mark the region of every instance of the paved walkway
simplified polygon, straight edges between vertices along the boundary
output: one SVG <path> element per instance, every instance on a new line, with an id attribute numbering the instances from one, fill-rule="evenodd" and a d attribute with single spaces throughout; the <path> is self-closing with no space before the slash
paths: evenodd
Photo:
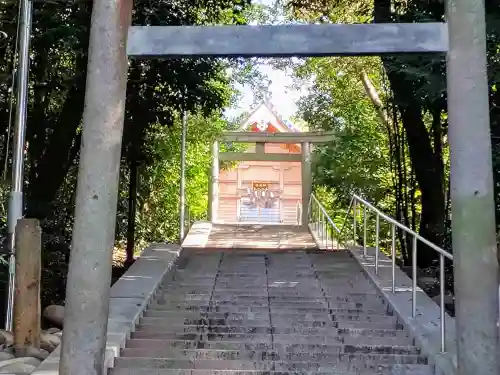
<path id="1" fill-rule="evenodd" d="M 267 225 L 213 225 L 208 239 L 207 248 L 229 249 L 227 248 L 249 249 L 284 250 L 289 249 L 315 249 L 316 245 L 314 239 L 307 229 L 299 226 Z"/>

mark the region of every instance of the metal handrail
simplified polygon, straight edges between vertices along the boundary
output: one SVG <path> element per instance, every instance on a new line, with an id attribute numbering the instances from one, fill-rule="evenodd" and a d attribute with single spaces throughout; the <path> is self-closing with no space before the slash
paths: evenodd
<path id="1" fill-rule="evenodd" d="M 344 231 L 345 225 L 347 221 L 348 216 L 351 209 L 354 201 L 354 197 L 352 198 L 351 198 L 349 206 L 344 217 L 343 224 L 340 231 L 339 235 L 339 239 L 341 234 Z"/>
<path id="2" fill-rule="evenodd" d="M 380 233 L 380 220 L 381 218 L 391 225 L 391 240 L 392 293 L 396 294 L 396 227 L 400 229 L 412 237 L 412 285 L 411 289 L 412 297 L 412 317 L 416 318 L 417 288 L 417 247 L 418 241 L 423 243 L 438 253 L 440 258 L 439 263 L 440 310 L 441 352 L 446 352 L 445 333 L 445 306 L 444 302 L 445 284 L 445 274 L 444 270 L 445 258 L 453 261 L 453 255 L 445 250 L 429 241 L 417 233 L 384 213 L 367 201 L 358 195 L 353 194 L 349 207 L 346 213 L 342 227 L 340 231 L 338 231 L 337 248 L 341 240 L 341 237 L 347 222 L 348 217 L 352 207 L 353 217 L 353 243 L 356 247 L 356 226 L 358 205 L 363 206 L 363 257 L 367 258 L 367 231 L 368 211 L 374 212 L 376 218 L 375 263 L 375 274 L 379 274 Z M 312 195 L 310 201 L 320 207 L 330 222 L 334 225 L 333 222 L 320 202 Z M 347 240 L 343 243 L 347 246 Z"/>
<path id="3" fill-rule="evenodd" d="M 189 203 L 188 205 L 186 201 L 184 212 L 185 212 L 185 216 L 183 224 L 183 238 L 181 239 L 181 243 L 183 239 L 184 240 L 188 233 L 191 227 L 192 223 L 191 213 L 189 207 Z"/>
<path id="4" fill-rule="evenodd" d="M 453 261 L 453 255 L 445 250 L 434 244 L 423 237 L 414 231 L 390 217 L 385 214 L 368 202 L 362 198 L 355 194 L 353 196 L 353 203 L 359 202 L 369 208 L 376 213 L 382 218 L 388 222 L 398 227 L 407 233 L 416 238 L 421 242 L 425 244 L 445 257 Z"/>
<path id="5" fill-rule="evenodd" d="M 299 225 L 301 224 L 302 212 L 302 206 L 300 201 L 297 201 L 296 210 L 296 215 L 297 225 Z"/>
<path id="6" fill-rule="evenodd" d="M 332 250 L 335 246 L 334 243 L 335 237 L 337 237 L 336 245 L 337 251 L 340 247 L 340 242 L 339 240 L 341 231 L 334 222 L 329 215 L 323 206 L 319 201 L 313 193 L 310 197 L 309 208 L 309 213 L 308 218 L 309 224 L 315 225 L 316 234 L 317 234 L 322 244 L 328 249 L 328 244 L 330 241 Z M 335 231 L 338 236 L 333 236 Z"/>

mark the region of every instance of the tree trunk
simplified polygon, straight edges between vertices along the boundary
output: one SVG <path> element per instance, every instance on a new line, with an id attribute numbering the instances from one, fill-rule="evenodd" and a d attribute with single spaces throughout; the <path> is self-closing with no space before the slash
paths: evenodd
<path id="1" fill-rule="evenodd" d="M 438 161 L 431 147 L 429 135 L 422 120 L 422 113 L 419 105 L 409 105 L 402 110 L 403 124 L 406 130 L 411 160 L 420 189 L 421 193 L 421 217 L 419 234 L 425 238 L 438 246 L 443 246 L 444 235 L 445 203 L 443 180 L 444 173 L 442 160 Z M 429 266 L 437 257 L 438 253 L 419 242 L 419 265 L 423 267 Z"/>
<path id="2" fill-rule="evenodd" d="M 393 92 L 395 101 L 401 114 L 402 123 L 405 130 L 409 149 L 409 155 L 421 193 L 421 216 L 419 234 L 438 246 L 443 246 L 445 197 L 442 177 L 444 173 L 442 159 L 438 162 L 431 143 L 431 138 L 423 120 L 421 100 L 415 93 L 414 83 L 409 75 L 401 69 L 394 69 L 394 58 L 383 56 L 382 61 Z M 375 10 L 375 22 L 391 22 L 391 0 L 374 0 Z M 419 243 L 418 258 L 419 267 L 429 267 L 437 258 L 437 253 L 422 243 Z"/>
<path id="3" fill-rule="evenodd" d="M 384 110 L 384 106 L 380 98 L 376 89 L 372 83 L 368 76 L 363 69 L 359 74 L 362 83 L 366 93 L 376 110 L 380 120 L 385 127 L 389 127 L 391 122 L 387 116 Z"/>

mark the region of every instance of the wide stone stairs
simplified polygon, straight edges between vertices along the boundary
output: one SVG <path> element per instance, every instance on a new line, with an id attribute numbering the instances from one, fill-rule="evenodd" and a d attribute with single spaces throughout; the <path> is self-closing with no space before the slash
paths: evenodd
<path id="1" fill-rule="evenodd" d="M 229 250 L 216 252 L 183 253 L 165 280 L 154 301 L 145 312 L 110 374 L 115 375 L 181 375 L 320 374 L 346 375 L 363 374 L 433 374 L 433 368 L 404 330 L 403 326 L 382 299 L 354 259 L 345 251 L 324 253 L 311 251 L 259 252 Z"/>

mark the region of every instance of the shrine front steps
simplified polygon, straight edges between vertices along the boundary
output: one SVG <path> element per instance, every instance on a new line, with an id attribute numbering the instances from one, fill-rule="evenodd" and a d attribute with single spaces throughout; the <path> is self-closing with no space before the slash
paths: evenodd
<path id="1" fill-rule="evenodd" d="M 402 324 L 378 295 L 374 287 L 364 276 L 355 261 L 344 253 L 319 254 L 303 253 L 267 253 L 250 255 L 220 252 L 216 254 L 189 255 L 166 281 L 136 327 L 110 374 L 115 375 L 185 375 L 205 375 L 340 374 L 344 375 L 399 374 L 430 375 L 434 369 L 406 333 Z"/>

